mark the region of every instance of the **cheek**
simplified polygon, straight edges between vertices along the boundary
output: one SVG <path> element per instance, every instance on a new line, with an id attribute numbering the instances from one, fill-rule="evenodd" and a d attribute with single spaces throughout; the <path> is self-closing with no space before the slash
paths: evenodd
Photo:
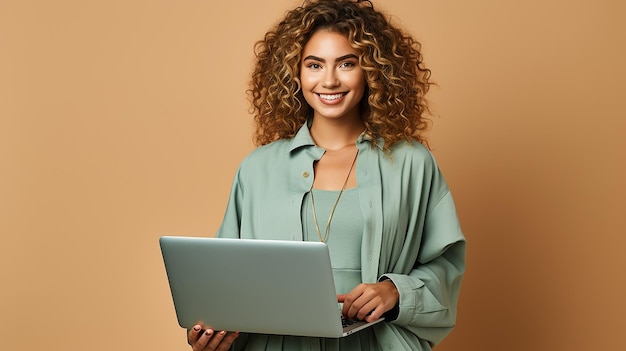
<path id="1" fill-rule="evenodd" d="M 347 77 L 347 81 L 352 89 L 356 89 L 363 90 L 366 84 L 366 81 L 365 76 L 363 73 L 357 74 L 356 73 Z"/>
<path id="2" fill-rule="evenodd" d="M 360 94 L 363 94 L 365 92 L 366 88 L 366 82 L 364 76 L 362 76 L 357 78 L 353 81 L 352 88 L 353 90 L 358 91 L 359 91 Z"/>
<path id="3" fill-rule="evenodd" d="M 314 87 L 315 86 L 310 83 L 311 82 L 301 78 L 301 92 L 303 97 L 307 104 L 311 105 L 315 96 L 312 91 L 313 91 Z"/>
<path id="4" fill-rule="evenodd" d="M 301 75 L 300 78 L 301 85 L 304 90 L 307 90 L 305 89 L 315 86 L 314 81 L 310 75 Z"/>

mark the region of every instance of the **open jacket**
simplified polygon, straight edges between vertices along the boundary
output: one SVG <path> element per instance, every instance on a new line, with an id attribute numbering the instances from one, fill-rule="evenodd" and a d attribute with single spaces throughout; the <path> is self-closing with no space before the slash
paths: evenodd
<path id="1" fill-rule="evenodd" d="M 398 289 L 400 298 L 396 318 L 374 326 L 377 342 L 381 348 L 422 350 L 440 342 L 455 326 L 460 285 L 465 269 L 465 240 L 460 227 L 451 193 L 431 153 L 420 143 L 399 142 L 388 152 L 383 151 L 381 141 L 375 146 L 362 134 L 357 140 L 358 154 L 356 173 L 361 211 L 365 220 L 361 253 L 362 282 L 371 283 L 384 279 L 391 279 Z M 316 146 L 305 123 L 294 138 L 282 139 L 255 149 L 242 162 L 236 174 L 224 219 L 217 237 L 289 240 L 302 240 L 301 208 L 305 194 L 311 189 L 314 178 L 313 163 L 322 157 L 324 150 Z"/>

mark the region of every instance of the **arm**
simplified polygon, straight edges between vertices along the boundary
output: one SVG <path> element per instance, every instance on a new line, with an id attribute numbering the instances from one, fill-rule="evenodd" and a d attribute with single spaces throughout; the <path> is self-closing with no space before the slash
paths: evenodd
<path id="1" fill-rule="evenodd" d="M 414 263 L 413 268 L 409 274 L 386 273 L 380 279 L 391 279 L 400 293 L 398 317 L 392 323 L 410 330 L 423 339 L 428 340 L 435 344 L 440 342 L 453 328 L 456 322 L 457 306 L 460 287 L 465 268 L 465 240 L 461 232 L 451 195 L 448 191 L 444 196 L 426 216 L 424 229 L 417 259 Z"/>

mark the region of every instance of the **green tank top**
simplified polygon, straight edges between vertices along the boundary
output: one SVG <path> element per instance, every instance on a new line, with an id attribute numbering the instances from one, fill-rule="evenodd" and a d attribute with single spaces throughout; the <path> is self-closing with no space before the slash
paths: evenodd
<path id="1" fill-rule="evenodd" d="M 363 228 L 363 217 L 359 205 L 358 188 L 349 188 L 343 192 L 333 214 L 326 242 L 329 248 L 332 268 L 337 294 L 343 294 L 350 291 L 361 282 L 361 247 Z M 337 199 L 340 191 L 332 191 L 313 189 L 315 202 L 315 210 L 320 233 L 323 238 L 331 210 Z M 306 193 L 301 212 L 304 239 L 308 241 L 320 241 L 315 224 L 310 193 Z"/>

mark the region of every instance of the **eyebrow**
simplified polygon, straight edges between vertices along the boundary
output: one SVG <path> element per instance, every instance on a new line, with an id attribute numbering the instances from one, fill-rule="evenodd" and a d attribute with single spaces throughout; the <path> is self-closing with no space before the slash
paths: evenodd
<path id="1" fill-rule="evenodd" d="M 358 59 L 358 57 L 356 55 L 352 54 L 346 54 L 348 55 L 341 56 L 335 59 L 335 61 L 342 61 L 348 59 Z M 322 58 L 312 55 L 308 55 L 302 60 L 304 61 L 309 60 L 313 60 L 322 62 L 326 62 L 326 60 Z"/>

